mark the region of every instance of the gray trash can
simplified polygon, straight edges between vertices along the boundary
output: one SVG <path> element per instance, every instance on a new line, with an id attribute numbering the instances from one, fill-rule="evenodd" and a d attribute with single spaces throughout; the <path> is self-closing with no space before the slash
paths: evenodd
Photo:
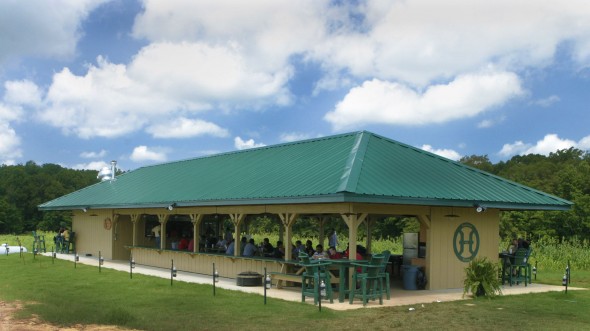
<path id="1" fill-rule="evenodd" d="M 417 290 L 417 273 L 418 275 L 419 266 L 411 265 L 403 265 L 403 285 L 405 290 Z"/>

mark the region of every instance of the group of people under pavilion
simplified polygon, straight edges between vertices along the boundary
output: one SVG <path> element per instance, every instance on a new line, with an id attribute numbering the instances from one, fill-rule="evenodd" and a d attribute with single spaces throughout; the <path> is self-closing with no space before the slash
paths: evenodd
<path id="1" fill-rule="evenodd" d="M 187 230 L 187 225 L 191 222 L 184 222 L 181 239 L 172 239 L 180 230 L 168 228 L 165 222 L 158 222 L 152 229 L 156 248 L 163 249 L 170 247 L 169 249 L 193 252 L 208 252 L 223 253 L 227 255 L 250 257 L 256 256 L 283 259 L 297 259 L 298 253 L 303 251 L 313 258 L 341 258 L 348 254 L 349 248 L 339 247 L 338 234 L 332 225 L 326 236 L 325 225 L 339 221 L 340 215 L 334 214 L 306 216 L 319 224 L 318 231 L 318 243 L 314 245 L 312 240 L 307 240 L 306 246 L 302 244 L 301 240 L 297 240 L 293 243 L 293 232 L 291 227 L 300 215 L 295 214 L 277 215 L 247 215 L 229 215 L 229 223 L 227 217 L 220 215 L 198 215 L 211 218 L 214 216 L 218 224 L 213 226 L 208 222 L 207 226 L 199 226 L 191 219 L 193 229 Z M 256 218 L 261 216 L 273 219 L 279 223 L 279 238 L 274 247 L 267 238 L 257 244 L 249 233 L 249 227 Z M 357 254 L 356 249 L 366 250 L 370 253 L 370 238 L 367 238 L 367 248 L 361 245 L 354 244 L 353 249 L 355 258 L 362 258 L 362 254 Z M 162 242 L 162 238 L 167 238 L 174 241 L 168 246 Z M 242 222 L 236 227 L 235 217 L 242 217 Z M 290 226 L 286 227 L 286 221 L 290 222 Z M 188 215 L 187 220 L 195 215 Z M 290 242 L 290 245 L 285 245 L 284 242 Z M 194 238 L 201 238 L 195 242 Z M 241 238 L 237 241 L 233 238 Z M 328 242 L 324 245 L 326 238 Z M 371 230 L 367 229 L 367 234 Z"/>

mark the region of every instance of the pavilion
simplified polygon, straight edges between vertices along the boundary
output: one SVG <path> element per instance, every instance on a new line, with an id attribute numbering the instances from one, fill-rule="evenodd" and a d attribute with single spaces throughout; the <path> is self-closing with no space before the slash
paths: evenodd
<path id="1" fill-rule="evenodd" d="M 347 225 L 351 258 L 356 254 L 357 232 L 362 223 L 369 229 L 383 218 L 393 216 L 415 216 L 420 223 L 420 241 L 426 245 L 425 258 L 417 262 L 425 267 L 429 289 L 458 288 L 462 286 L 465 265 L 476 256 L 498 260 L 500 212 L 510 210 L 569 210 L 571 202 L 367 131 L 362 131 L 171 162 L 140 168 L 39 205 L 40 210 L 69 210 L 73 212 L 72 230 L 76 233 L 76 249 L 79 254 L 101 255 L 107 259 L 126 260 L 132 255 L 136 263 L 166 268 L 172 259 L 179 270 L 205 274 L 212 274 L 211 264 L 215 263 L 221 277 L 235 278 L 241 271 L 280 271 L 284 267 L 283 260 L 240 257 L 239 239 L 233 256 L 199 251 L 197 244 L 191 252 L 174 250 L 171 240 L 180 226 L 196 238 L 211 230 L 219 236 L 225 230 L 218 219 L 230 219 L 233 226 L 233 238 L 239 238 L 253 215 L 269 215 L 281 221 L 283 242 L 292 243 L 292 226 L 301 216 L 318 218 L 320 240 L 324 239 L 323 218 L 338 216 Z M 151 228 L 158 223 L 162 227 L 161 249 L 155 248 Z M 287 244 L 285 257 L 291 256 L 291 245 Z M 366 243 L 369 253 L 372 245 L 369 237 Z"/>

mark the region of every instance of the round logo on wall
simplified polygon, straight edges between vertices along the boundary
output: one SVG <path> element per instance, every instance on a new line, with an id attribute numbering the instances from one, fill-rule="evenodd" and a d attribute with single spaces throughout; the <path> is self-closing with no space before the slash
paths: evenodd
<path id="1" fill-rule="evenodd" d="M 464 262 L 468 262 L 474 259 L 477 255 L 479 248 L 480 243 L 479 236 L 478 232 L 474 225 L 470 223 L 464 223 L 459 225 L 454 234 L 453 243 L 454 252 L 458 259 Z"/>
<path id="2" fill-rule="evenodd" d="M 112 226 L 112 222 L 110 218 L 108 218 L 108 217 L 104 219 L 104 225 L 103 223 L 104 229 L 109 230 L 110 230 Z"/>

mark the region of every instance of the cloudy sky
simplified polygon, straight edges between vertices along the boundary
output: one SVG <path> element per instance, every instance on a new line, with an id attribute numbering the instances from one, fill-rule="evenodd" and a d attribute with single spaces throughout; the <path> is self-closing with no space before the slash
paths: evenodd
<path id="1" fill-rule="evenodd" d="M 590 2 L 586 0 L 499 0 L 493 1 L 453 0 L 359 1 L 319 0 L 210 0 L 145 0 L 141 1 L 103 0 L 5 0 L 0 2 L 0 164 L 54 163 L 71 168 L 98 169 L 116 159 L 122 169 L 129 170 L 151 164 L 364 129 L 454 159 L 471 155 L 487 155 L 494 163 L 527 153 L 546 154 L 564 148 L 590 149 Z"/>

